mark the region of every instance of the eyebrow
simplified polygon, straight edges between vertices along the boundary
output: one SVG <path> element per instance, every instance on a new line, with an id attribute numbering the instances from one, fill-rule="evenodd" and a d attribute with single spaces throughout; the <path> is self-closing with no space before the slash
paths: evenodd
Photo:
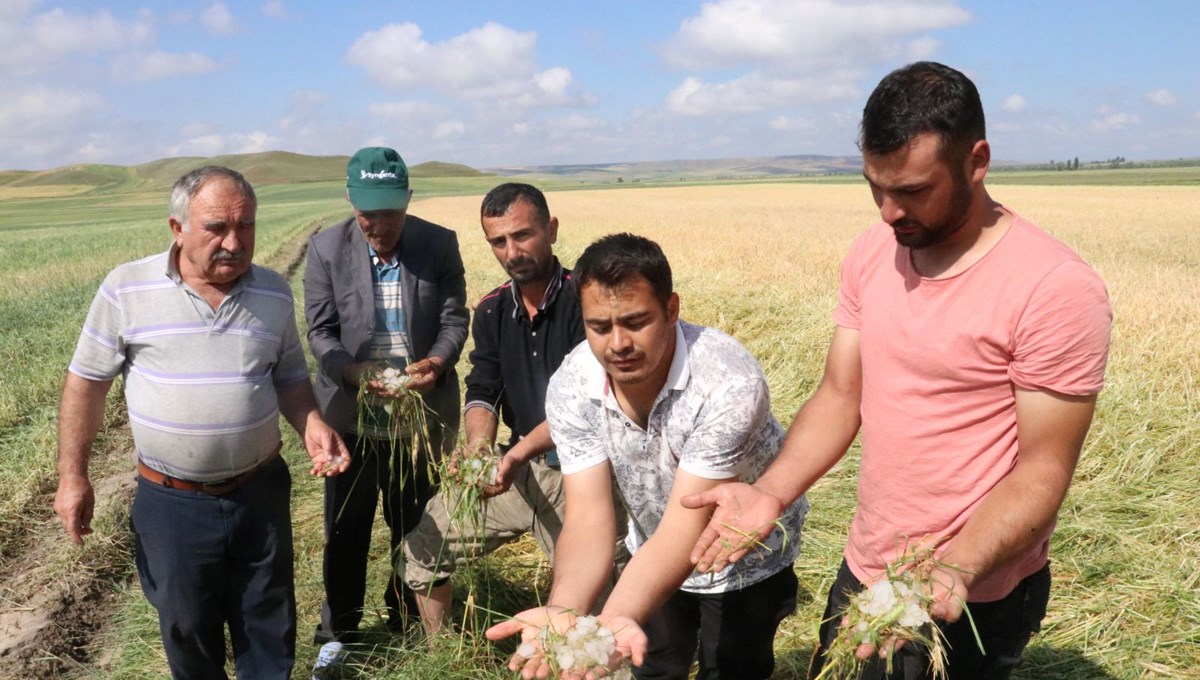
<path id="1" fill-rule="evenodd" d="M 617 317 L 617 320 L 624 323 L 629 323 L 638 321 L 643 319 L 650 315 L 650 311 L 646 310 L 640 310 Z"/>
<path id="2" fill-rule="evenodd" d="M 865 171 L 861 174 L 871 187 L 879 189 L 888 192 L 909 192 L 921 189 L 929 185 L 927 181 L 922 181 L 890 187 L 883 187 L 872 180 Z"/>

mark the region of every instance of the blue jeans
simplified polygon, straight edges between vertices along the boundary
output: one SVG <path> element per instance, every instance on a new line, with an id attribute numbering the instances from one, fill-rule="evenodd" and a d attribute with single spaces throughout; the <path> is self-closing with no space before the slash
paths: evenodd
<path id="1" fill-rule="evenodd" d="M 953 624 L 939 624 L 946 638 L 948 677 L 952 680 L 1005 680 L 1020 661 L 1024 650 L 1032 635 L 1039 630 L 1047 608 L 1050 586 L 1050 571 L 1048 563 L 1040 570 L 1022 580 L 1010 594 L 998 601 L 981 603 L 968 603 L 971 618 L 965 614 Z M 823 665 L 823 654 L 838 633 L 840 617 L 836 615 L 846 608 L 850 595 L 864 589 L 843 560 L 829 595 L 819 634 L 820 645 L 814 654 L 808 677 L 816 677 Z M 930 677 L 928 656 L 925 649 L 917 645 L 909 644 L 902 648 L 893 659 L 893 672 L 889 675 L 882 660 L 874 659 L 860 677 L 864 680 L 923 680 Z M 981 654 L 971 628 L 971 619 L 975 624 L 986 654 Z"/>
<path id="2" fill-rule="evenodd" d="M 278 457 L 256 472 L 242 487 L 224 497 L 168 488 L 139 477 L 130 520 L 135 537 L 136 561 L 143 593 L 159 613 L 160 629 L 170 669 L 176 680 L 224 679 L 226 652 L 224 628 L 229 627 L 238 678 L 288 678 L 294 663 L 296 635 L 292 532 L 289 507 L 291 481 L 286 463 Z"/>

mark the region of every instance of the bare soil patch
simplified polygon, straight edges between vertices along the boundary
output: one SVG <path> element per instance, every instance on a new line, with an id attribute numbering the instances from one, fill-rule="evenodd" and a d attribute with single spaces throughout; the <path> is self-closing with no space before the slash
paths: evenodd
<path id="1" fill-rule="evenodd" d="M 124 523 L 133 494 L 134 484 L 133 474 L 126 465 L 125 471 L 94 481 L 97 500 L 97 522 L 118 528 L 107 535 L 95 534 L 88 536 L 82 549 L 71 545 L 56 516 L 48 515 L 31 528 L 19 553 L 4 561 L 5 582 L 0 588 L 0 678 L 61 678 L 73 669 L 88 662 L 95 651 L 89 642 L 107 621 L 121 585 L 133 578 L 132 539 Z M 46 506 L 51 506 L 52 497 L 47 497 Z"/>

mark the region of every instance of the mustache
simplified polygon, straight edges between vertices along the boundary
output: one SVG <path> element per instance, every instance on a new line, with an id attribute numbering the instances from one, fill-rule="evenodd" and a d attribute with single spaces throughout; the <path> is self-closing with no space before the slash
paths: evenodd
<path id="1" fill-rule="evenodd" d="M 211 259 L 213 261 L 240 261 L 245 259 L 245 255 L 243 251 L 234 252 L 222 249 L 214 254 Z"/>

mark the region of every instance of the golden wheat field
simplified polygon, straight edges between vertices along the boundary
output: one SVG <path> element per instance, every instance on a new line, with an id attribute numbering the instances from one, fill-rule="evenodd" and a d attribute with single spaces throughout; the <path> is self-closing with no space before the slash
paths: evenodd
<path id="1" fill-rule="evenodd" d="M 1200 659 L 1200 416 L 1200 231 L 1195 228 L 1200 196 L 1195 188 L 992 186 L 992 196 L 1075 248 L 1104 277 L 1112 299 L 1115 321 L 1106 388 L 1052 549 L 1056 583 L 1045 629 L 1028 654 L 1020 677 L 1175 677 L 1194 673 Z M 757 355 L 769 378 L 775 414 L 786 424 L 818 380 L 832 324 L 839 263 L 852 239 L 878 216 L 864 185 L 782 184 L 567 192 L 549 194 L 550 208 L 560 221 L 558 253 L 567 264 L 595 237 L 617 231 L 637 232 L 659 241 L 672 263 L 685 319 L 728 330 Z M 781 677 L 795 677 L 811 648 L 826 589 L 833 576 L 854 501 L 854 452 L 809 494 L 813 505 L 797 570 L 808 599 L 780 636 Z M 412 212 L 458 229 L 473 298 L 497 283 L 502 276 L 478 230 L 478 197 L 422 200 Z"/>
<path id="2" fill-rule="evenodd" d="M 1051 549 L 1055 579 L 1048 617 L 1014 678 L 1109 679 L 1200 677 L 1200 310 L 1200 190 L 1193 186 L 1095 187 L 992 185 L 992 196 L 1072 246 L 1098 270 L 1108 287 L 1116 314 L 1107 383 Z M 603 234 L 630 230 L 658 241 L 672 262 L 684 319 L 730 332 L 757 356 L 769 379 L 774 413 L 784 425 L 817 384 L 830 336 L 840 261 L 855 236 L 878 217 L 864 183 L 792 183 L 664 187 L 637 187 L 551 192 L 548 203 L 560 223 L 556 252 L 568 267 L 587 244 Z M 166 243 L 165 219 L 139 195 L 131 198 L 141 222 L 130 222 L 132 208 L 116 206 L 109 222 L 96 226 L 94 214 L 78 204 L 60 225 L 13 233 L 7 242 L 15 263 L 0 275 L 0 289 L 11 329 L 41 322 L 36 354 L 24 330 L 7 361 L 25 377 L 0 391 L 13 394 L 1 444 L 37 460 L 12 467 L 30 470 L 12 498 L 33 499 L 1 526 L 7 547 L 0 566 L 16 564 L 28 552 L 61 584 L 106 574 L 115 604 L 96 607 L 100 628 L 77 645 L 81 653 L 54 666 L 72 677 L 163 677 L 167 668 L 154 615 L 137 588 L 126 521 L 127 505 L 102 488 L 100 527 L 84 552 L 72 550 L 48 515 L 55 478 L 52 459 L 54 394 L 98 279 L 111 264 L 159 251 Z M 801 554 L 795 565 L 801 588 L 798 612 L 785 621 L 776 642 L 777 678 L 802 678 L 854 505 L 858 453 L 855 449 L 812 489 Z M 497 649 L 466 633 L 453 645 L 429 652 L 422 640 L 401 641 L 379 633 L 347 678 L 506 678 Z M 310 642 L 321 602 L 321 485 L 307 478 L 296 438 L 289 434 L 284 451 L 292 463 L 298 617 L 297 677 L 306 677 L 317 649 Z M 456 596 L 507 615 L 533 603 L 533 586 L 546 584 L 546 570 L 531 540 L 505 549 L 455 578 Z M 473 194 L 422 199 L 420 184 L 411 213 L 457 230 L 467 272 L 469 302 L 505 280 L 482 235 L 477 214 L 483 188 Z M 329 224 L 346 211 L 344 202 L 314 193 L 272 202 L 266 191 L 259 212 L 260 261 L 275 264 L 320 221 Z M 99 446 L 94 468 L 131 477 L 127 441 L 120 436 L 120 396 L 113 394 L 106 449 Z M 30 262 L 83 222 L 91 224 L 90 256 L 33 267 Z M 386 548 L 374 551 L 369 596 L 377 596 L 389 558 Z M 49 557 L 20 547 L 30 534 L 44 534 L 58 550 Z M 302 301 L 301 266 L 292 277 L 298 305 Z M 370 613 L 364 623 L 382 629 L 376 613 Z M 0 678 L 13 677 L 0 659 Z M 165 215 L 165 195 L 153 197 Z M 13 589 L 4 598 L 25 601 Z M 469 371 L 465 351 L 459 374 Z M 387 546 L 378 532 L 373 545 Z"/>

